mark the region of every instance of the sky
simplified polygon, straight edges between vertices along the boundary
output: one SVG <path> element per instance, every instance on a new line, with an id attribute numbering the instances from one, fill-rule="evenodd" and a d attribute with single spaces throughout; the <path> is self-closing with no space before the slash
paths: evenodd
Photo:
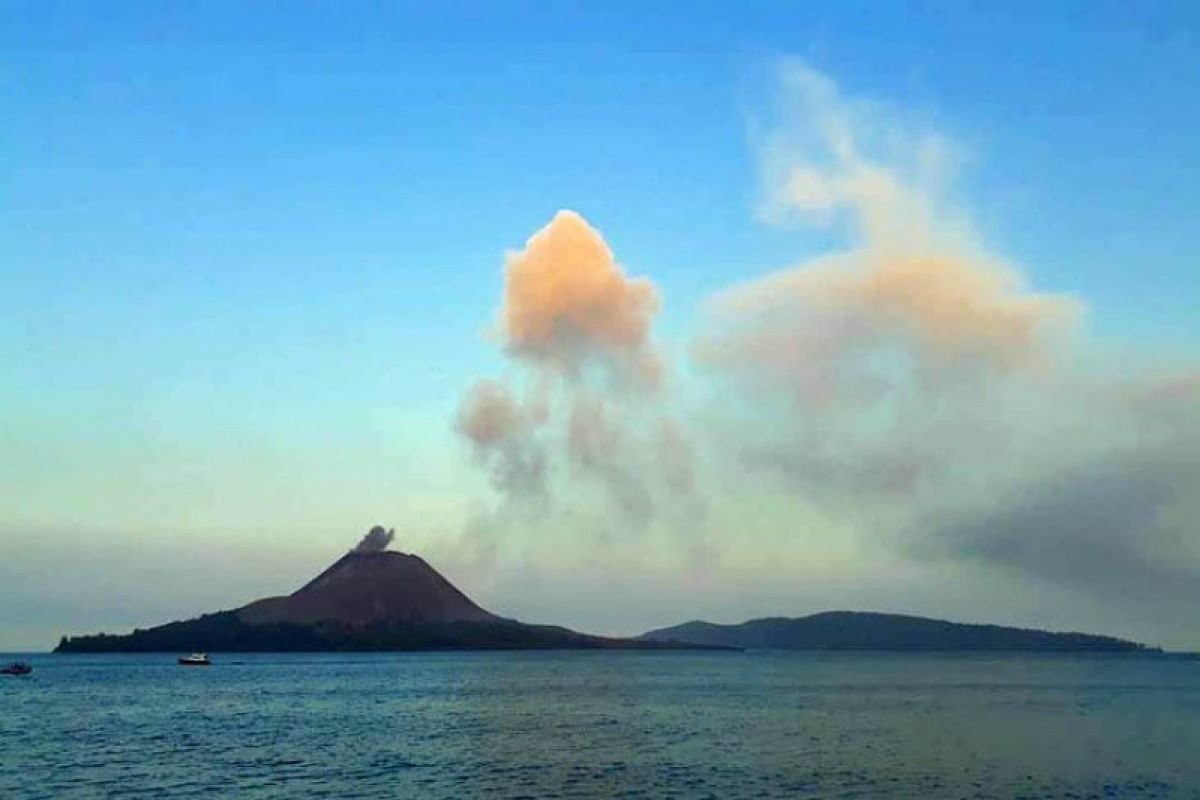
<path id="1" fill-rule="evenodd" d="M 672 3 L 144 4 L 7 3 L 0 27 L 0 595 L 0 650 L 48 649 L 64 634 L 129 630 L 294 590 L 378 524 L 397 528 L 396 548 L 422 554 L 490 611 L 602 633 L 629 634 L 698 617 L 721 622 L 846 608 L 1115 634 L 1170 647 L 1200 649 L 1200 315 L 1200 41 L 1200 13 L 1189 3 L 836 3 Z"/>

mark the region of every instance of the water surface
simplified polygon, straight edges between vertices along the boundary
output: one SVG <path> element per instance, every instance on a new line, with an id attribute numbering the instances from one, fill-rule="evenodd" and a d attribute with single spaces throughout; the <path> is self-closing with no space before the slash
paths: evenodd
<path id="1" fill-rule="evenodd" d="M 179 668 L 172 657 L 155 655 L 33 656 L 33 676 L 0 679 L 0 798 L 191 797 L 199 793 L 244 798 L 289 797 L 647 797 L 1200 797 L 1200 661 L 1121 656 L 1031 656 L 776 653 L 509 652 L 344 655 L 216 655 L 213 668 Z"/>

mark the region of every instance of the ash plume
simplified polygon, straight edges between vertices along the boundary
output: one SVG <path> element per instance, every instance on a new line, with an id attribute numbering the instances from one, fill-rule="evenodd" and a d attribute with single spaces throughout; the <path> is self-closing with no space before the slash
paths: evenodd
<path id="1" fill-rule="evenodd" d="M 353 549 L 352 552 L 359 553 L 373 553 L 386 551 L 396 535 L 394 528 L 385 530 L 382 526 L 374 526 L 368 531 Z"/>
<path id="2" fill-rule="evenodd" d="M 890 162 L 870 154 L 867 146 L 887 137 L 894 151 L 904 129 L 898 123 L 879 133 L 879 113 L 864 120 L 855 116 L 856 104 L 844 98 L 829 78 L 802 64 L 791 63 L 782 78 L 790 112 L 800 116 L 767 144 L 769 214 L 776 219 L 797 218 L 820 227 L 842 225 L 853 244 L 850 249 L 820 256 L 723 291 L 710 302 L 711 329 L 697 338 L 693 353 L 702 364 L 784 389 L 809 410 L 868 403 L 911 386 L 1045 367 L 1055 356 L 1054 347 L 1078 324 L 1082 306 L 1075 298 L 1032 291 L 1021 274 L 978 242 L 961 212 L 952 211 L 938 198 L 936 182 L 922 174 L 937 170 L 923 163 L 946 146 L 938 136 L 910 134 L 910 143 Z"/>
<path id="3" fill-rule="evenodd" d="M 546 474 L 546 451 L 537 437 L 537 429 L 544 418 L 522 405 L 506 386 L 491 380 L 481 380 L 469 389 L 461 404 L 456 422 L 456 431 L 469 442 L 477 461 L 489 474 L 493 485 L 504 492 L 524 494 L 539 494 L 544 491 Z"/>
<path id="4" fill-rule="evenodd" d="M 695 534 L 684 546 L 639 539 L 648 560 L 693 552 L 696 585 L 727 575 L 777 581 L 789 599 L 802 581 L 890 579 L 946 599 L 946 571 L 994 581 L 1003 593 L 1076 598 L 1100 620 L 1136 606 L 1148 618 L 1171 618 L 1194 607 L 1200 583 L 1199 496 L 1200 374 L 1194 363 L 1164 367 L 1143 356 L 1129 358 L 1087 334 L 1085 303 L 1070 294 L 1045 291 L 981 238 L 951 191 L 960 160 L 953 142 L 880 103 L 846 95 L 831 79 L 801 62 L 787 62 L 780 71 L 780 110 L 759 143 L 767 222 L 808 225 L 842 244 L 713 294 L 690 341 L 691 369 L 677 374 L 653 335 L 662 297 L 652 281 L 628 275 L 598 231 L 576 212 L 562 211 L 505 259 L 503 292 L 494 332 L 504 363 L 501 376 L 481 379 L 463 394 L 455 429 L 496 491 L 498 502 L 474 517 L 470 541 L 535 537 L 560 528 L 574 537 L 551 558 L 595 559 L 616 535 L 671 525 Z M 509 511 L 532 498 L 534 515 L 515 521 Z M 732 598 L 744 592 L 745 581 L 730 580 Z M 536 554 L 521 568 L 537 575 Z"/>
<path id="5" fill-rule="evenodd" d="M 466 390 L 454 426 L 501 495 L 515 501 L 534 497 L 569 504 L 577 497 L 598 491 L 603 505 L 620 519 L 623 527 L 645 528 L 653 519 L 660 496 L 690 480 L 691 466 L 683 462 L 692 455 L 681 428 L 671 421 L 664 381 L 664 361 L 652 342 L 651 329 L 659 307 L 658 289 L 648 279 L 628 276 L 599 232 L 575 211 L 562 210 L 527 240 L 523 249 L 506 254 L 504 289 L 496 333 L 510 368 L 505 380 L 482 379 Z"/>
<path id="6" fill-rule="evenodd" d="M 797 496 L 798 506 L 818 506 L 843 519 L 854 519 L 866 541 L 877 530 L 876 544 L 921 561 L 955 560 L 1092 595 L 1099 602 L 1116 591 L 1150 606 L 1194 603 L 1200 583 L 1200 555 L 1195 536 L 1198 435 L 1200 431 L 1200 381 L 1196 369 L 1158 370 L 1142 359 L 1122 360 L 1090 341 L 1090 351 L 1107 356 L 1104 371 L 1084 356 L 1083 303 L 1074 297 L 1037 291 L 1013 264 L 987 248 L 945 191 L 954 172 L 953 144 L 934 133 L 920 132 L 879 104 L 845 96 L 830 78 L 797 61 L 781 70 L 783 108 L 778 126 L 762 141 L 767 218 L 778 223 L 795 221 L 843 234 L 848 246 L 720 292 L 709 304 L 706 328 L 693 341 L 694 361 L 735 398 L 718 415 L 742 404 L 754 410 L 756 425 L 741 425 L 716 447 L 735 456 L 728 470 L 770 475 Z"/>
<path id="7" fill-rule="evenodd" d="M 501 313 L 501 333 L 509 354 L 562 372 L 575 379 L 589 366 L 602 366 L 616 382 L 655 385 L 659 374 L 659 361 L 649 342 L 652 320 L 658 309 L 658 291 L 648 279 L 627 277 L 603 237 L 576 212 L 561 209 L 548 224 L 529 239 L 523 250 L 507 254 L 504 301 Z"/>

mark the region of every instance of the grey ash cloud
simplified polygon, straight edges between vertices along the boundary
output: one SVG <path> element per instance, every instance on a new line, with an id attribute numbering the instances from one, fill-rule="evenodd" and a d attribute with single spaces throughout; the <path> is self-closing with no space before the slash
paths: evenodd
<path id="1" fill-rule="evenodd" d="M 373 526 L 352 550 L 357 553 L 384 552 L 392 542 L 395 536 L 395 529 L 385 529 L 380 526 Z"/>

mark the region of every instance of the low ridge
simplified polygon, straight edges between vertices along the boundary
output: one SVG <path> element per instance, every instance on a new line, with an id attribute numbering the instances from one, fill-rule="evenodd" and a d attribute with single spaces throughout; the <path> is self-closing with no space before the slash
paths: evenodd
<path id="1" fill-rule="evenodd" d="M 1149 650 L 1144 645 L 1112 637 L 1077 633 L 1063 633 L 989 625 L 965 624 L 906 615 L 866 612 L 831 611 L 798 618 L 779 617 L 755 619 L 739 624 L 726 625 L 697 621 L 644 633 L 642 638 L 651 641 L 748 648 L 819 650 L 988 651 L 1128 652 Z"/>

